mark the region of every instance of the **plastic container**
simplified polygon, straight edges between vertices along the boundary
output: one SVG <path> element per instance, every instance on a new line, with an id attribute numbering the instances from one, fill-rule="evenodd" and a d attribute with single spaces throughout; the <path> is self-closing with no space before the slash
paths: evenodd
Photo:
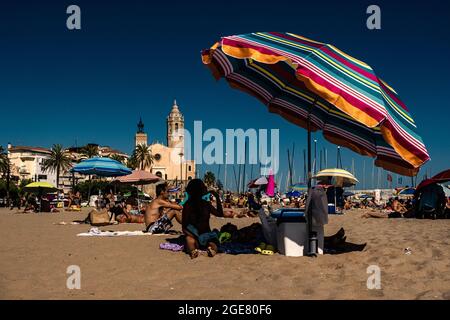
<path id="1" fill-rule="evenodd" d="M 328 214 L 336 214 L 336 208 L 334 204 L 328 204 Z"/>
<path id="2" fill-rule="evenodd" d="M 273 212 L 271 216 L 277 219 L 277 248 L 280 254 L 292 257 L 297 257 L 307 255 L 308 251 L 308 234 L 306 221 L 303 210 L 287 209 L 282 209 Z M 317 247 L 318 254 L 323 254 L 324 238 L 324 229 L 322 225 L 318 227 L 313 227 L 313 231 L 316 232 L 317 240 Z"/>

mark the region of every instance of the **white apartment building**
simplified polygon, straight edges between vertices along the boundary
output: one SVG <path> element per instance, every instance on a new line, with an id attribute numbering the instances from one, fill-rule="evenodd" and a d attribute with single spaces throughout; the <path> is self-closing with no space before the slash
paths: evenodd
<path id="1" fill-rule="evenodd" d="M 49 149 L 39 147 L 21 146 L 13 146 L 8 143 L 8 157 L 11 163 L 11 175 L 14 180 L 18 181 L 26 179 L 30 179 L 34 181 L 44 181 L 56 185 L 56 172 L 44 172 L 41 167 L 43 161 L 48 158 L 51 153 Z"/>

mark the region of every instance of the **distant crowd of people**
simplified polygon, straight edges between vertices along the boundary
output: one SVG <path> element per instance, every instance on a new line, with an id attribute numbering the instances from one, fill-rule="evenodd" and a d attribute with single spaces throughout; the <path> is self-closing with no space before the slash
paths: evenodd
<path id="1" fill-rule="evenodd" d="M 411 198 L 401 199 L 398 197 L 391 197 L 387 203 L 378 206 L 373 199 L 365 199 L 364 201 L 355 203 L 350 200 L 346 200 L 345 207 L 347 209 L 355 208 L 368 209 L 363 215 L 363 217 L 384 218 L 402 218 L 435 219 L 450 219 L 450 197 L 446 197 L 442 187 L 436 184 L 432 184 L 417 191 Z"/>

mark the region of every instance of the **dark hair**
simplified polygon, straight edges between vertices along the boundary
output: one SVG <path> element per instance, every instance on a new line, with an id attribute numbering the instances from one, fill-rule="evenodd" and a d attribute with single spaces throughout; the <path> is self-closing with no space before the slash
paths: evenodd
<path id="1" fill-rule="evenodd" d="M 156 187 L 156 196 L 160 196 L 161 193 L 167 189 L 167 184 L 165 183 L 161 183 L 163 184 L 158 184 Z"/>
<path id="2" fill-rule="evenodd" d="M 191 180 L 190 180 L 186 188 L 186 192 L 188 193 L 190 199 L 196 200 L 200 200 L 202 197 L 207 191 L 207 189 L 204 183 L 201 179 L 193 179 Z"/>
<path id="3" fill-rule="evenodd" d="M 207 191 L 207 187 L 201 179 L 194 179 L 190 180 L 185 190 L 189 196 L 187 202 L 185 203 L 185 207 L 187 206 L 186 205 L 191 207 L 194 213 L 195 212 L 199 212 L 201 208 L 201 204 L 203 200 L 202 197 Z"/>

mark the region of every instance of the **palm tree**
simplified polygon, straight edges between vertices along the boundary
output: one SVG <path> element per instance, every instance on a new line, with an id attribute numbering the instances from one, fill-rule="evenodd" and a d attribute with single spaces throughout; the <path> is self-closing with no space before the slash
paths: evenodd
<path id="1" fill-rule="evenodd" d="M 148 167 L 150 167 L 153 163 L 154 158 L 151 152 L 151 148 L 148 146 L 144 144 L 138 144 L 135 149 L 133 153 L 139 166 L 141 170 L 143 170 Z"/>
<path id="2" fill-rule="evenodd" d="M 91 158 L 95 157 L 99 155 L 99 150 L 97 145 L 91 144 L 89 144 L 84 147 L 83 147 L 82 151 L 82 155 L 88 157 L 86 158 Z"/>
<path id="3" fill-rule="evenodd" d="M 212 171 L 207 171 L 204 176 L 203 180 L 204 182 L 208 187 L 212 187 L 215 183 L 216 179 L 214 173 L 210 172 Z"/>
<path id="4" fill-rule="evenodd" d="M 61 172 L 65 172 L 71 167 L 72 163 L 71 159 L 66 150 L 59 144 L 53 144 L 49 158 L 45 159 L 41 165 L 43 172 L 56 172 L 56 187 L 59 188 L 59 180 Z"/>
<path id="5" fill-rule="evenodd" d="M 126 164 L 128 168 L 132 169 L 133 170 L 137 169 L 139 165 L 136 158 L 135 152 L 133 152 L 133 153 L 129 159 L 128 159 Z"/>
<path id="6" fill-rule="evenodd" d="M 3 175 L 7 174 L 6 173 L 9 162 L 9 160 L 7 154 L 2 146 L 0 146 L 0 173 Z"/>
<path id="7" fill-rule="evenodd" d="M 125 160 L 125 157 L 121 155 L 117 154 L 111 154 L 109 157 L 109 158 L 117 161 L 123 164 Z"/>

